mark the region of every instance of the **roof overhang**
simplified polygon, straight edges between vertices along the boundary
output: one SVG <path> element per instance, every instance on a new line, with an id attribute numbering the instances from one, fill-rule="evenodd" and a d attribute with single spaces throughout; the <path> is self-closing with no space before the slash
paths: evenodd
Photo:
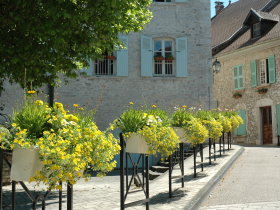
<path id="1" fill-rule="evenodd" d="M 259 11 L 255 11 L 255 10 L 251 8 L 244 21 L 243 22 L 243 26 L 248 25 L 248 26 L 253 23 L 261 22 L 262 20 L 266 20 L 275 22 L 279 22 L 279 16 L 277 15 L 264 12 Z"/>

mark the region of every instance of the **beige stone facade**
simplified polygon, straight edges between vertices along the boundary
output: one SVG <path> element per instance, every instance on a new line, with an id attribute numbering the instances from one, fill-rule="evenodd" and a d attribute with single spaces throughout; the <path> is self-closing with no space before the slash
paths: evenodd
<path id="1" fill-rule="evenodd" d="M 163 105 L 168 110 L 172 109 L 175 104 L 192 106 L 202 104 L 205 109 L 212 108 L 213 97 L 212 88 L 212 83 L 211 32 L 210 7 L 210 0 L 189 0 L 179 3 L 172 0 L 172 2 L 152 2 L 151 7 L 154 16 L 149 25 L 141 33 L 129 33 L 128 38 L 128 76 L 81 76 L 76 79 L 69 80 L 70 84 L 66 85 L 62 84 L 57 90 L 58 96 L 57 100 L 67 105 L 71 108 L 74 103 L 86 106 L 91 99 L 88 109 L 94 109 L 99 99 L 102 89 L 106 85 L 95 119 L 100 129 L 106 129 L 111 122 L 121 114 L 125 106 L 132 102 L 137 106 L 143 104 L 143 96 L 146 98 L 149 104 Z M 182 37 L 187 37 L 188 77 L 158 77 L 154 76 L 150 77 L 145 77 L 141 76 L 141 35 L 149 36 L 154 40 L 155 38 L 170 39 L 174 41 L 174 47 L 176 39 Z M 21 99 L 23 90 L 16 85 L 11 86 L 5 81 L 5 90 L 0 98 L 0 103 L 5 104 L 4 113 L 11 114 L 16 100 Z M 48 94 L 48 88 L 42 88 L 45 94 Z M 173 58 L 176 60 L 176 53 Z M 176 72 L 176 66 L 174 62 L 175 68 Z"/>
<path id="2" fill-rule="evenodd" d="M 245 109 L 246 111 L 246 128 L 247 134 L 244 136 L 234 136 L 233 142 L 236 143 L 253 144 L 262 145 L 263 143 L 261 107 L 271 106 L 272 116 L 272 125 L 273 145 L 278 144 L 276 112 L 276 105 L 280 104 L 280 39 L 279 38 L 246 47 L 216 56 L 221 63 L 221 69 L 219 73 L 214 75 L 214 86 L 213 84 L 214 100 L 218 100 L 219 108 L 224 109 L 238 109 L 236 110 Z M 255 60 L 258 61 L 263 59 L 267 59 L 270 55 L 275 55 L 275 62 L 276 82 L 271 84 L 261 85 L 263 86 L 252 87 L 251 80 L 251 61 Z M 243 64 L 244 89 L 240 90 L 242 98 L 237 99 L 232 97 L 234 92 L 233 75 L 233 66 Z M 262 87 L 268 88 L 268 92 L 264 94 L 259 94 L 256 89 Z"/>

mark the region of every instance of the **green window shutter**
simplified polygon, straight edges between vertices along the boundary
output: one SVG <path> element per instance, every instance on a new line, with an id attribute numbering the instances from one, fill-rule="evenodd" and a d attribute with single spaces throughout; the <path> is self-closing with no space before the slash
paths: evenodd
<path id="1" fill-rule="evenodd" d="M 93 66 L 91 58 L 89 62 L 90 66 L 88 68 L 84 68 L 84 66 L 80 71 L 81 73 L 84 72 L 86 73 L 86 76 L 91 76 L 93 71 Z"/>
<path id="2" fill-rule="evenodd" d="M 125 44 L 126 48 L 127 49 L 117 49 L 117 76 L 128 76 L 128 36 L 120 36 L 119 39 L 121 41 Z"/>
<path id="3" fill-rule="evenodd" d="M 239 65 L 238 69 L 239 73 L 238 71 L 239 77 L 239 89 L 244 89 L 244 85 L 243 70 L 243 65 Z"/>
<path id="4" fill-rule="evenodd" d="M 239 110 L 238 112 L 243 121 L 243 124 L 238 127 L 238 135 L 246 135 L 246 113 L 245 109 L 241 109 L 243 110 Z"/>
<path id="5" fill-rule="evenodd" d="M 176 3 L 179 2 L 177 3 L 182 2 L 186 2 L 188 0 L 175 0 Z"/>
<path id="6" fill-rule="evenodd" d="M 280 135 L 280 105 L 276 105 L 276 111 L 277 125 L 277 135 Z"/>
<path id="7" fill-rule="evenodd" d="M 257 65 L 256 60 L 252 61 L 251 62 L 251 83 L 252 87 L 256 87 L 257 85 Z"/>
<path id="8" fill-rule="evenodd" d="M 141 36 L 141 76 L 147 76 L 151 77 L 152 76 L 153 62 L 152 45 L 152 38 L 150 37 L 145 36 Z"/>
<path id="9" fill-rule="evenodd" d="M 188 59 L 187 42 L 187 37 L 182 37 L 176 39 L 176 75 L 178 77 L 188 77 Z"/>
<path id="10" fill-rule="evenodd" d="M 238 66 L 234 66 L 233 71 L 233 76 L 234 90 L 238 90 L 239 86 L 238 70 Z"/>
<path id="11" fill-rule="evenodd" d="M 269 83 L 274 83 L 276 82 L 275 73 L 275 56 L 273 55 L 271 56 L 269 56 L 268 59 L 269 77 Z"/>

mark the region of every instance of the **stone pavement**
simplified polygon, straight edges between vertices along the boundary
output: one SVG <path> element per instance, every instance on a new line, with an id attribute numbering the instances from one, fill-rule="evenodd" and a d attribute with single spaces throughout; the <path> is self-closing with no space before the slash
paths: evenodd
<path id="1" fill-rule="evenodd" d="M 226 150 L 226 153 L 220 157 L 217 151 L 217 158 L 215 162 L 212 158 L 212 165 L 209 167 L 209 151 L 208 147 L 204 148 L 204 171 L 200 173 L 200 167 L 196 168 L 198 173 L 197 178 L 193 178 L 193 155 L 184 161 L 185 173 L 185 187 L 181 189 L 181 184 L 180 180 L 173 180 L 172 186 L 173 188 L 173 198 L 169 199 L 168 175 L 168 171 L 156 179 L 150 182 L 150 209 L 154 210 L 191 209 L 198 209 L 201 204 L 207 199 L 211 191 L 239 156 L 241 155 L 243 148 L 239 146 L 233 145 L 231 150 Z M 92 177 L 88 182 L 80 181 L 73 187 L 73 210 L 86 209 L 97 209 L 120 210 L 120 182 L 119 171 L 115 171 L 105 178 Z M 19 184 L 16 185 L 16 210 L 27 209 L 32 209 L 32 205 L 29 198 Z M 46 201 L 46 209 L 58 209 L 58 191 L 52 191 Z M 3 189 L 3 209 L 11 209 L 11 186 L 5 186 Z M 29 189 L 32 189 L 32 193 L 35 195 L 44 193 L 45 186 L 41 185 L 37 187 L 33 184 L 26 183 Z M 142 199 L 145 199 L 143 192 L 129 194 L 126 203 L 128 203 Z M 66 209 L 66 187 L 63 185 L 63 209 Z M 137 210 L 146 209 L 144 204 L 127 208 Z M 172 176 L 180 175 L 180 170 L 174 170 Z M 37 209 L 41 209 L 41 205 L 39 201 L 38 204 Z M 197 161 L 199 161 L 201 157 L 197 157 Z"/>
<path id="2" fill-rule="evenodd" d="M 200 210 L 280 210 L 280 201 L 275 201 L 277 202 L 267 202 L 255 203 L 239 204 L 223 205 L 209 206 L 200 208 Z"/>

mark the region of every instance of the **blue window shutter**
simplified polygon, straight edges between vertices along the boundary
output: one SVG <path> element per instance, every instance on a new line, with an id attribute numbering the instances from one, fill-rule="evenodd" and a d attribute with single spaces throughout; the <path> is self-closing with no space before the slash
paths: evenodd
<path id="1" fill-rule="evenodd" d="M 256 87 L 257 85 L 257 67 L 256 60 L 252 60 L 254 61 L 251 61 L 251 83 L 252 87 Z"/>
<path id="2" fill-rule="evenodd" d="M 117 76 L 128 76 L 128 36 L 120 36 L 119 39 L 121 41 L 125 44 L 126 48 L 127 49 L 118 49 L 117 52 Z"/>
<path id="3" fill-rule="evenodd" d="M 86 69 L 87 68 L 82 68 L 80 71 L 81 73 L 84 72 L 86 73 L 86 76 L 91 76 L 93 72 L 93 66 L 91 58 L 89 62 L 90 66 Z"/>
<path id="4" fill-rule="evenodd" d="M 238 127 L 237 133 L 239 133 L 236 135 L 246 135 L 246 113 L 245 109 L 240 110 L 238 111 L 239 115 L 242 119 L 243 120 L 243 124 Z"/>
<path id="5" fill-rule="evenodd" d="M 234 90 L 238 90 L 239 86 L 238 70 L 238 66 L 234 66 L 233 69 L 233 80 Z"/>
<path id="6" fill-rule="evenodd" d="M 145 36 L 141 36 L 141 76 L 146 76 L 150 77 L 152 76 L 153 62 L 152 45 L 152 38 L 150 37 Z"/>
<path id="7" fill-rule="evenodd" d="M 176 4 L 178 2 L 186 2 L 188 0 L 175 0 Z"/>
<path id="8" fill-rule="evenodd" d="M 176 71 L 177 77 L 187 77 L 188 75 L 188 59 L 187 42 L 187 37 L 176 38 Z"/>
<path id="9" fill-rule="evenodd" d="M 277 134 L 279 137 L 280 133 L 280 105 L 276 105 L 276 112 L 277 126 Z"/>
<path id="10" fill-rule="evenodd" d="M 268 59 L 269 77 L 269 83 L 275 83 L 276 79 L 275 78 L 275 56 L 273 55 L 271 56 L 269 56 Z"/>

